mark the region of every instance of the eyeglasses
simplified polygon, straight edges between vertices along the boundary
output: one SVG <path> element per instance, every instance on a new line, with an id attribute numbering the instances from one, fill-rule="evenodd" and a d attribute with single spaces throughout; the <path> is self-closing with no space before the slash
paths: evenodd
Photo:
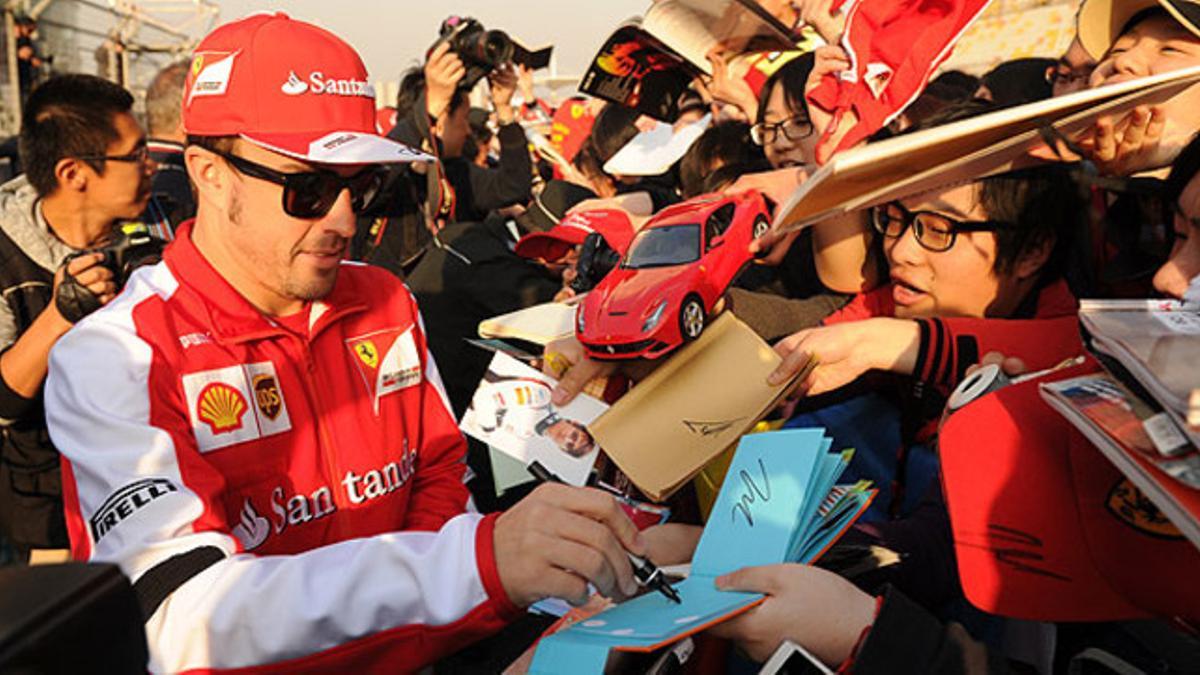
<path id="1" fill-rule="evenodd" d="M 348 177 L 343 177 L 334 172 L 325 170 L 285 173 L 229 153 L 213 151 L 229 162 L 238 171 L 248 176 L 283 186 L 282 201 L 284 211 L 290 216 L 303 219 L 313 219 L 326 216 L 344 189 L 350 190 L 351 207 L 355 214 L 362 214 L 378 194 L 384 182 L 385 174 L 383 170 L 372 167 Z"/>
<path id="2" fill-rule="evenodd" d="M 933 252 L 943 252 L 953 248 L 958 233 L 963 232 L 995 231 L 1015 228 L 1013 224 L 1000 221 L 960 221 L 935 212 L 925 211 L 909 211 L 898 203 L 894 202 L 871 209 L 871 219 L 874 229 L 883 236 L 890 238 L 899 238 L 909 226 L 913 226 L 917 242 L 924 248 Z"/>
<path id="3" fill-rule="evenodd" d="M 1063 64 L 1059 64 L 1048 69 L 1046 76 L 1048 83 L 1052 86 L 1058 85 L 1073 86 L 1076 84 L 1086 84 L 1093 70 L 1093 66 L 1088 66 L 1073 69 Z"/>
<path id="4" fill-rule="evenodd" d="M 77 158 L 86 161 L 111 161 L 143 164 L 147 162 L 149 158 L 149 151 L 148 147 L 145 143 L 141 143 L 132 151 L 123 155 L 82 155 Z"/>
<path id="5" fill-rule="evenodd" d="M 750 130 L 750 135 L 753 142 L 760 146 L 768 145 L 775 142 L 777 134 L 781 132 L 788 140 L 795 141 L 803 139 L 811 135 L 814 130 L 813 124 L 806 115 L 797 115 L 777 123 L 759 123 L 752 126 Z"/>

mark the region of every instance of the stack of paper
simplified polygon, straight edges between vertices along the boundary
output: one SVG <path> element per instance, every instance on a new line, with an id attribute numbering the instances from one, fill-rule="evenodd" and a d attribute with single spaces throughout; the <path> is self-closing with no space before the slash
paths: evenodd
<path id="1" fill-rule="evenodd" d="M 682 347 L 588 427 L 606 453 L 641 491 L 657 502 L 674 492 L 721 452 L 734 445 L 743 434 L 776 405 L 791 383 L 768 387 L 767 376 L 779 366 L 781 358 L 749 328 L 729 312 L 724 312 L 711 323 L 697 340 Z M 808 367 L 798 374 L 796 379 L 807 376 Z"/>
<path id="2" fill-rule="evenodd" d="M 549 302 L 525 308 L 484 320 L 477 326 L 481 338 L 514 338 L 544 345 L 554 340 L 574 335 L 575 304 Z"/>
<path id="3" fill-rule="evenodd" d="M 1196 449 L 1153 402 L 1144 400 L 1108 373 L 1095 373 L 1065 380 L 1040 384 L 1042 398 L 1076 428 L 1110 461 L 1137 486 L 1191 542 L 1200 548 L 1200 461 L 1200 455 Z M 1158 478 L 1155 468 L 1178 482 Z"/>
<path id="4" fill-rule="evenodd" d="M 1136 454 L 1147 459 L 1165 473 L 1188 486 L 1200 490 L 1200 455 L 1184 434 L 1180 433 L 1169 419 L 1164 418 L 1158 407 L 1141 399 L 1107 373 L 1097 373 L 1064 380 L 1040 384 L 1043 398 L 1091 440 L 1096 446 L 1109 445 L 1116 446 L 1127 453 Z"/>
<path id="5" fill-rule="evenodd" d="M 1134 378 L 1163 409 L 1169 419 L 1185 434 L 1192 445 L 1200 446 L 1200 425 L 1188 426 L 1188 416 L 1193 392 L 1200 389 L 1200 305 L 1158 300 L 1086 300 L 1081 303 L 1080 318 L 1094 350 L 1113 359 Z"/>
<path id="6" fill-rule="evenodd" d="M 744 612 L 764 600 L 761 595 L 717 590 L 713 581 L 719 576 L 745 567 L 787 562 L 812 562 L 832 544 L 866 508 L 875 493 L 865 484 L 835 488 L 835 483 L 849 461 L 851 452 L 830 452 L 831 442 L 820 429 L 792 429 L 743 437 L 693 559 L 690 577 L 674 586 L 682 601 L 677 605 L 657 593 L 647 593 L 605 611 L 540 641 L 530 673 L 602 673 L 610 649 L 649 652 Z"/>

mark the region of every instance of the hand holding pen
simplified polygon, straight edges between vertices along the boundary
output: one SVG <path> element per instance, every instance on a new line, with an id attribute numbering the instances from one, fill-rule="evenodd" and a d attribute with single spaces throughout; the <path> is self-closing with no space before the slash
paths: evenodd
<path id="1" fill-rule="evenodd" d="M 673 602 L 680 604 L 681 600 L 676 590 L 668 583 L 660 570 L 650 561 L 629 551 L 624 551 L 633 570 L 634 575 L 640 585 L 647 587 L 660 593 Z M 539 462 L 535 460 L 527 468 L 532 475 L 541 483 L 563 483 L 561 479 L 547 469 Z"/>
<path id="2" fill-rule="evenodd" d="M 620 599 L 637 594 L 638 584 L 626 554 L 627 550 L 644 555 L 648 550 L 636 527 L 612 496 L 600 490 L 548 483 L 538 487 L 529 495 L 493 520 L 484 520 L 478 527 L 479 536 L 490 535 L 495 570 L 500 585 L 514 604 L 524 607 L 547 597 L 558 597 L 577 605 L 585 604 L 590 594 L 589 583 L 608 598 Z M 489 575 L 488 548 L 481 543 L 477 547 L 480 571 L 485 588 L 494 595 L 496 590 L 495 577 Z"/>

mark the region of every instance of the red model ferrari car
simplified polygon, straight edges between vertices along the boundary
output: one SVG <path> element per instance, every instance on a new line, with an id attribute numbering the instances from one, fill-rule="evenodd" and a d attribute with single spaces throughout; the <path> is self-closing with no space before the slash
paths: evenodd
<path id="1" fill-rule="evenodd" d="M 608 360 L 658 357 L 701 334 L 714 307 L 741 270 L 752 260 L 747 245 L 768 230 L 770 221 L 764 197 L 755 190 L 731 196 L 716 194 L 704 195 L 662 210 L 638 232 L 618 267 L 610 272 L 580 303 L 576 317 L 576 333 L 589 357 Z"/>

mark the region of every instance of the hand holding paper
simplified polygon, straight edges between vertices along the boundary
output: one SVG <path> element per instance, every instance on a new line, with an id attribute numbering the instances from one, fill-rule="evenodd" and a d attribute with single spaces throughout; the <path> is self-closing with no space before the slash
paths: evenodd
<path id="1" fill-rule="evenodd" d="M 808 395 L 816 395 L 842 387 L 872 369 L 887 370 L 903 374 L 912 374 L 919 346 L 919 326 L 912 320 L 887 318 L 872 318 L 799 331 L 779 342 L 774 349 L 784 360 L 766 381 L 773 386 L 787 381 L 814 359 L 816 364 L 812 371 L 799 386 L 798 391 Z"/>
<path id="2" fill-rule="evenodd" d="M 823 569 L 797 564 L 780 564 L 745 568 L 718 578 L 717 586 L 723 590 L 759 593 L 767 596 L 763 603 L 744 614 L 713 628 L 711 632 L 720 637 L 733 640 L 755 661 L 764 662 L 782 642 L 789 639 L 804 646 L 828 666 L 835 667 L 847 658 L 863 630 L 874 622 L 876 600 L 838 575 Z"/>

